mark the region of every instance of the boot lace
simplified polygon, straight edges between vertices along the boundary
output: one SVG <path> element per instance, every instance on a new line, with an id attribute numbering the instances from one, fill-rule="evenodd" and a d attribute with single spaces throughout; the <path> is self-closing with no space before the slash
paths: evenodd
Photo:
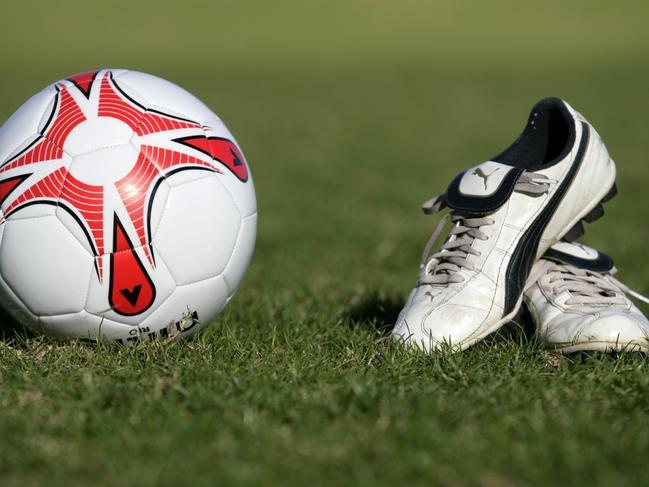
<path id="1" fill-rule="evenodd" d="M 549 278 L 548 282 L 552 287 L 553 293 L 558 294 L 568 291 L 571 296 L 565 303 L 567 305 L 586 306 L 627 306 L 626 292 L 649 305 L 649 299 L 625 285 L 609 274 L 602 274 L 568 265 L 560 264 L 548 261 L 544 261 Z M 612 273 L 617 272 L 614 268 Z"/>
<path id="2" fill-rule="evenodd" d="M 463 282 L 465 278 L 459 273 L 463 268 L 472 271 L 476 268 L 467 258 L 471 255 L 479 256 L 480 252 L 471 247 L 475 240 L 488 240 L 488 235 L 480 229 L 485 226 L 494 224 L 495 220 L 488 217 L 465 214 L 453 211 L 439 221 L 425 247 L 421 260 L 421 271 L 418 285 L 444 285 Z M 520 176 L 515 186 L 514 190 L 534 196 L 547 193 L 551 184 L 558 182 L 541 174 L 525 171 Z M 430 215 L 438 213 L 445 208 L 446 194 L 429 199 L 421 206 L 424 213 Z M 454 225 L 441 249 L 431 255 L 432 248 L 450 217 Z"/>

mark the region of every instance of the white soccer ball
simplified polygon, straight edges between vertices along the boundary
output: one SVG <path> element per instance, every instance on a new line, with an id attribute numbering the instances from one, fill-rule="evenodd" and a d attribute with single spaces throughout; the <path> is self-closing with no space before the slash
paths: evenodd
<path id="1" fill-rule="evenodd" d="M 225 306 L 241 282 L 254 250 L 257 216 L 255 194 L 249 169 L 239 146 L 218 116 L 191 94 L 166 80 L 138 72 L 112 69 L 79 74 L 50 85 L 19 108 L 0 129 L 0 302 L 15 318 L 33 330 L 62 337 L 115 340 L 127 343 L 164 336 L 187 336 L 204 326 Z"/>

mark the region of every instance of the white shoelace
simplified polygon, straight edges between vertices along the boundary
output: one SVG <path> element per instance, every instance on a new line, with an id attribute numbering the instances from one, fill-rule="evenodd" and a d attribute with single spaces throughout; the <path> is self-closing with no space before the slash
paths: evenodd
<path id="1" fill-rule="evenodd" d="M 422 255 L 421 264 L 422 271 L 417 285 L 444 285 L 463 282 L 464 278 L 460 273 L 461 269 L 474 270 L 474 266 L 468 259 L 469 255 L 479 256 L 480 252 L 471 247 L 475 239 L 485 240 L 489 238 L 481 229 L 481 227 L 494 224 L 494 220 L 488 217 L 469 215 L 454 211 L 439 221 L 425 247 Z M 547 193 L 551 184 L 557 182 L 538 173 L 524 171 L 520 176 L 513 190 L 531 195 L 538 195 Z M 439 213 L 445 206 L 446 194 L 429 199 L 422 206 L 424 213 L 429 214 Z M 454 225 L 441 249 L 430 256 L 431 249 L 449 218 L 450 217 Z"/>
<path id="2" fill-rule="evenodd" d="M 629 294 L 642 301 L 649 304 L 649 298 L 631 289 L 610 274 L 601 274 L 572 266 L 543 260 L 541 266 L 537 266 L 536 275 L 530 277 L 535 281 L 543 274 L 547 273 L 549 277 L 548 282 L 552 287 L 553 293 L 558 294 L 568 291 L 571 296 L 564 304 L 570 305 L 605 306 L 627 306 L 625 293 Z M 617 272 L 614 267 L 612 273 Z"/>

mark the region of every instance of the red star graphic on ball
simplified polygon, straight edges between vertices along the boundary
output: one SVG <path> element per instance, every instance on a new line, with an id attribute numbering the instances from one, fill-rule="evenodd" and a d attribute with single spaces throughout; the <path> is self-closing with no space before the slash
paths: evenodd
<path id="1" fill-rule="evenodd" d="M 109 302 L 113 310 L 122 315 L 137 315 L 148 309 L 155 299 L 155 287 L 146 267 L 155 268 L 150 221 L 153 199 L 161 181 L 182 170 L 193 169 L 223 173 L 225 167 L 244 183 L 248 177 L 245 160 L 236 145 L 228 139 L 208 136 L 209 128 L 194 121 L 147 108 L 127 94 L 120 86 L 110 71 L 82 73 L 69 78 L 71 84 L 57 83 L 54 105 L 47 121 L 35 140 L 19 153 L 0 164 L 0 205 L 3 209 L 0 224 L 4 224 L 9 216 L 30 205 L 39 204 L 55 205 L 70 214 L 83 230 L 94 255 L 97 279 L 105 280 L 103 258 L 109 256 Z M 81 138 L 76 134 L 95 123 L 95 134 L 96 126 L 111 119 L 118 122 L 116 126 L 130 129 L 138 153 L 133 162 L 127 160 L 126 171 L 109 181 L 94 181 L 95 176 L 81 177 L 65 164 L 66 148 Z M 119 195 L 118 208 L 107 208 L 106 193 L 109 189 Z M 174 149 L 156 146 L 161 140 L 150 135 L 169 133 L 168 141 Z M 148 264 L 143 263 L 135 250 L 142 246 Z M 105 234 L 112 235 L 111 249 L 106 253 Z M 130 222 L 122 222 L 117 214 L 127 215 Z M 129 236 L 130 231 L 136 239 L 137 246 Z M 70 90 L 77 90 L 76 100 Z M 93 147 L 88 152 L 91 159 Z"/>

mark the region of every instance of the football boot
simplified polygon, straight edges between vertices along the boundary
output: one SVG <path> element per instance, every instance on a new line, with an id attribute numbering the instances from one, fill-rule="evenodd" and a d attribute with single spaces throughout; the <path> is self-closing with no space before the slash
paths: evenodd
<path id="1" fill-rule="evenodd" d="M 649 321 L 626 295 L 629 294 L 648 304 L 649 299 L 632 290 L 612 276 L 617 272 L 612 259 L 607 255 L 592 248 L 575 243 L 559 242 L 550 248 L 541 260 L 535 264 L 528 280 L 529 285 L 524 293 L 524 300 L 536 327 L 537 336 L 547 348 L 564 353 L 580 351 L 649 351 Z"/>
<path id="2" fill-rule="evenodd" d="M 392 336 L 406 344 L 429 350 L 447 346 L 455 350 L 465 349 L 498 329 L 516 315 L 522 303 L 524 287 L 533 264 L 555 243 L 563 237 L 574 239 L 582 233 L 582 220 L 591 221 L 604 214 L 600 204 L 614 194 L 616 169 L 599 135 L 582 115 L 558 98 L 545 98 L 534 106 L 522 133 L 511 146 L 490 160 L 464 171 L 452 180 L 445 193 L 426 202 L 423 206 L 424 213 L 434 214 L 448 207 L 450 213 L 439 222 L 424 251 L 417 282 L 397 320 Z M 432 247 L 450 217 L 452 227 L 440 250 L 431 253 Z"/>

